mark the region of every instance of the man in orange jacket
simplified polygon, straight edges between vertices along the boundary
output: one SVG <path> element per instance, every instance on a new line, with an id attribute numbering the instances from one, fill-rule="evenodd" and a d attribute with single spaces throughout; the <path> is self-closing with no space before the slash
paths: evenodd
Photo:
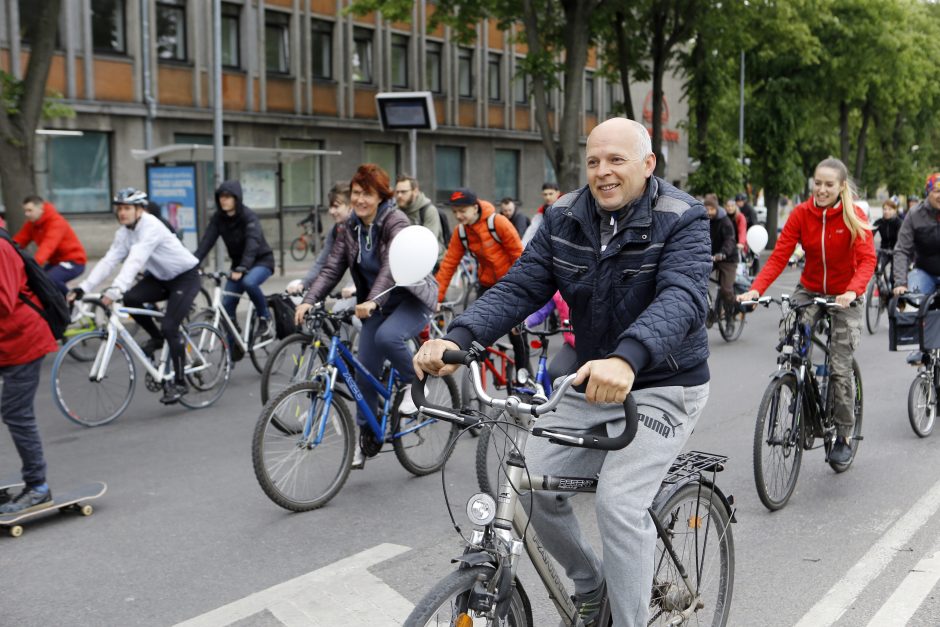
<path id="1" fill-rule="evenodd" d="M 458 225 L 453 231 L 449 245 L 436 275 L 439 287 L 438 302 L 443 302 L 450 282 L 464 254 L 469 253 L 477 261 L 477 297 L 481 296 L 504 275 L 521 255 L 523 248 L 518 232 L 506 217 L 498 213 L 490 202 L 479 199 L 471 189 L 463 188 L 453 192 L 450 198 L 450 204 Z M 521 335 L 510 334 L 517 368 L 525 368 L 530 372 L 527 346 Z"/>
<path id="2" fill-rule="evenodd" d="M 68 291 L 67 282 L 79 276 L 83 273 L 87 259 L 83 246 L 67 221 L 52 204 L 35 195 L 30 195 L 23 202 L 23 210 L 27 221 L 22 228 L 13 238 L 21 248 L 25 248 L 30 242 L 36 242 L 37 248 L 34 257 L 38 264 L 42 266 L 47 274 L 58 286 L 64 296 Z"/>

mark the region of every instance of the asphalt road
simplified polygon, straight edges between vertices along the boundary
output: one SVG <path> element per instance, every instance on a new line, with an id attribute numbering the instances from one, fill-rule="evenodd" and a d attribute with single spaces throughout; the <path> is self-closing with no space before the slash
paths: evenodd
<path id="1" fill-rule="evenodd" d="M 413 478 L 386 452 L 352 475 L 340 494 L 324 509 L 304 514 L 287 513 L 268 500 L 258 487 L 251 468 L 250 440 L 260 409 L 258 377 L 247 360 L 238 364 L 224 397 L 209 410 L 166 409 L 141 385 L 126 414 L 108 426 L 89 430 L 74 425 L 59 415 L 50 398 L 48 357 L 37 404 L 54 493 L 84 481 L 106 481 L 110 487 L 91 518 L 55 514 L 27 526 L 23 538 L 0 537 L 0 569 L 7 575 L 0 586 L 0 625 L 169 625 L 199 617 L 193 625 L 394 625 L 435 581 L 451 570 L 449 559 L 461 550 L 443 503 L 441 475 Z M 807 452 L 795 495 L 784 510 L 770 514 L 757 500 L 750 461 L 754 416 L 774 362 L 778 313 L 772 309 L 751 314 L 740 341 L 728 345 L 712 329 L 712 397 L 688 448 L 724 453 L 732 458 L 718 483 L 736 498 L 738 523 L 733 528 L 737 558 L 731 625 L 940 625 L 939 566 L 933 556 L 940 553 L 940 434 L 919 440 L 908 427 L 906 393 L 914 374 L 901 353 L 887 352 L 887 328 L 864 338 L 857 354 L 864 381 L 864 441 L 852 470 L 836 476 L 824 462 L 821 450 Z M 472 460 L 474 440 L 460 443 L 444 476 L 458 522 L 464 525 L 463 505 L 475 488 Z M 550 605 L 527 566 L 521 574 L 536 607 L 536 625 L 555 625 Z M 8 438 L 0 435 L 0 478 L 17 474 L 19 461 Z M 578 504 L 588 528 L 593 528 L 590 496 Z M 789 271 L 776 286 L 793 287 L 797 277 Z"/>

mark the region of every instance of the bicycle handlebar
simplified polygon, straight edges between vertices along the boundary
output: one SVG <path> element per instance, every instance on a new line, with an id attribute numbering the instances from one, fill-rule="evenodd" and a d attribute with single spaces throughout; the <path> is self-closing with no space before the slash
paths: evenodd
<path id="1" fill-rule="evenodd" d="M 468 365 L 475 393 L 480 402 L 496 409 L 504 409 L 516 414 L 528 413 L 534 416 L 540 416 L 556 409 L 562 397 L 575 380 L 576 374 L 568 375 L 544 403 L 525 403 L 513 396 L 506 399 L 498 399 L 490 397 L 483 388 L 477 362 L 478 355 L 486 349 L 475 342 L 471 351 L 445 351 L 442 358 L 445 364 Z M 629 445 L 636 435 L 638 424 L 638 414 L 636 404 L 632 395 L 628 395 L 623 404 L 626 424 L 623 432 L 615 437 L 602 436 L 581 432 L 536 427 L 532 431 L 533 436 L 547 438 L 555 444 L 602 450 L 619 450 Z M 412 400 L 425 414 L 466 427 L 474 426 L 481 421 L 477 418 L 454 413 L 452 408 L 431 405 L 426 402 L 424 387 L 427 377 L 423 380 L 414 382 L 411 388 Z"/>

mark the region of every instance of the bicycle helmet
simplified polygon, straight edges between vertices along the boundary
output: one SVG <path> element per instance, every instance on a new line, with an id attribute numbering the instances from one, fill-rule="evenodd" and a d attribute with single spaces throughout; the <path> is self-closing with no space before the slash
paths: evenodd
<path id="1" fill-rule="evenodd" d="M 125 204 L 146 207 L 148 204 L 148 198 L 147 193 L 132 187 L 126 187 L 117 192 L 112 201 L 113 205 Z"/>

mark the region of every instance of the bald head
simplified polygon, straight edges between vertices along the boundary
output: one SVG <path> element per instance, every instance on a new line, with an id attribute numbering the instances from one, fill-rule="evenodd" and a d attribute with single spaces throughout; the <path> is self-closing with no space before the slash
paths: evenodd
<path id="1" fill-rule="evenodd" d="M 655 170 L 656 159 L 652 151 L 650 138 L 647 130 L 641 123 L 625 118 L 612 118 L 594 127 L 588 138 L 586 148 L 587 175 L 589 187 L 599 207 L 608 211 L 617 211 L 639 197 L 644 193 L 647 180 Z"/>

